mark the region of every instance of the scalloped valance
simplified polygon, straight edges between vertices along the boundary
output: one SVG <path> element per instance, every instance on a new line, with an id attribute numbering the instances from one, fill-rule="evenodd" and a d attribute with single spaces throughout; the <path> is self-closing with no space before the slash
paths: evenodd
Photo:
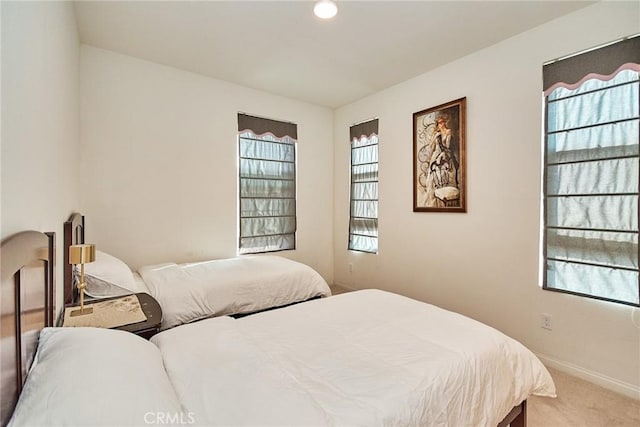
<path id="1" fill-rule="evenodd" d="M 273 120 L 240 113 L 238 115 L 238 130 L 241 132 L 249 130 L 258 135 L 262 135 L 269 133 L 278 138 L 283 138 L 287 136 L 297 141 L 297 125 L 293 123 Z"/>
<path id="2" fill-rule="evenodd" d="M 378 119 L 374 119 L 368 121 L 357 124 L 350 127 L 350 140 L 357 139 L 361 138 L 362 136 L 369 137 L 374 134 L 378 134 Z"/>
<path id="3" fill-rule="evenodd" d="M 640 72 L 640 33 L 616 42 L 578 54 L 574 55 L 545 64 L 543 68 L 543 90 L 546 96 L 558 87 L 573 89 L 587 79 L 596 78 L 607 81 L 625 69 L 632 69 Z"/>

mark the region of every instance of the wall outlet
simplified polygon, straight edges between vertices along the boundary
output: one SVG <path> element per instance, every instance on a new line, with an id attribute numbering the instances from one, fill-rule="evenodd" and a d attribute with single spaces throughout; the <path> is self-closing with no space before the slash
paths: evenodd
<path id="1" fill-rule="evenodd" d="M 545 313 L 541 313 L 540 318 L 540 327 L 544 329 L 551 330 L 553 329 L 553 317 L 551 314 Z"/>
<path id="2" fill-rule="evenodd" d="M 348 269 L 349 273 L 352 273 L 353 271 L 353 263 L 349 263 L 348 265 Z"/>

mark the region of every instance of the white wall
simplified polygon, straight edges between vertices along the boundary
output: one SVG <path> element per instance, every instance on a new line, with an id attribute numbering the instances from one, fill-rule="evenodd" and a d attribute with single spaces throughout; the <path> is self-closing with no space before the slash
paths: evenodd
<path id="1" fill-rule="evenodd" d="M 640 398 L 640 321 L 632 322 L 633 308 L 541 290 L 538 281 L 541 169 L 541 69 L 543 62 L 640 31 L 640 4 L 636 2 L 606 3 L 592 6 L 517 36 L 428 73 L 337 110 L 334 117 L 335 162 L 334 265 L 335 283 L 352 288 L 376 287 L 397 292 L 465 314 L 493 326 L 514 337 L 542 356 L 545 362 L 633 396 Z M 467 100 L 468 213 L 412 213 L 412 113 L 465 96 Z M 379 189 L 379 255 L 360 254 L 347 251 L 349 201 L 349 125 L 371 117 L 379 117 L 380 156 Z M 549 331 L 539 328 L 540 313 L 552 313 L 555 328 Z"/>
<path id="2" fill-rule="evenodd" d="M 62 301 L 62 226 L 71 211 L 78 208 L 77 166 L 79 158 L 79 46 L 73 4 L 68 2 L 2 2 L 2 93 L 1 170 L 1 234 L 3 238 L 24 230 L 53 231 L 57 233 L 56 279 L 59 308 Z"/>
<path id="3" fill-rule="evenodd" d="M 98 248 L 120 257 L 134 268 L 147 264 L 170 261 L 178 262 L 236 256 L 237 246 L 237 113 L 241 112 L 298 123 L 297 250 L 277 253 L 314 266 L 330 284 L 333 279 L 332 237 L 333 181 L 332 111 L 183 71 L 88 46 L 81 45 L 81 108 L 82 174 L 81 206 L 87 222 L 87 239 L 97 244 Z"/>
<path id="4" fill-rule="evenodd" d="M 541 63 L 640 30 L 640 7 L 637 2 L 598 4 L 523 34 L 336 111 L 305 104 L 155 64 L 84 46 L 80 50 L 81 71 L 78 75 L 78 41 L 72 4 L 60 2 L 1 2 L 2 22 L 1 238 L 25 229 L 58 232 L 57 279 L 60 300 L 62 277 L 62 223 L 73 209 L 87 213 L 88 239 L 136 266 L 148 263 L 234 256 L 236 245 L 236 112 L 241 111 L 295 122 L 299 124 L 298 209 L 298 250 L 280 253 L 314 266 L 328 281 L 354 288 L 377 287 L 395 291 L 455 310 L 492 325 L 522 341 L 550 363 L 637 397 L 640 384 L 640 328 L 632 323 L 633 308 L 544 291 L 538 287 L 541 96 Z M 411 191 L 411 113 L 464 96 L 468 99 L 468 214 L 413 213 Z M 375 256 L 347 252 L 349 157 L 348 125 L 374 116 L 380 117 L 380 253 Z M 539 329 L 539 313 L 554 315 L 554 331 Z M 82 176 L 77 172 L 79 138 L 82 142 Z M 78 78 L 82 93 L 82 119 L 78 120 Z"/>

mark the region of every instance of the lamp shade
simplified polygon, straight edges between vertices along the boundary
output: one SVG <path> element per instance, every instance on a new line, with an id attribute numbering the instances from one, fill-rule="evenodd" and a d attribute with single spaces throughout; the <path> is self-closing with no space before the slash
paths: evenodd
<path id="1" fill-rule="evenodd" d="M 84 264 L 89 263 L 95 261 L 95 244 L 81 244 L 79 245 L 71 245 L 69 248 L 69 264 Z"/>

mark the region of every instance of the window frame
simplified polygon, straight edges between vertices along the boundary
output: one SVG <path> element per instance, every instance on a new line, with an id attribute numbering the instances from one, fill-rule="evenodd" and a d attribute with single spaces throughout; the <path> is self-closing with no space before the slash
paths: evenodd
<path id="1" fill-rule="evenodd" d="M 640 172 L 637 178 L 638 185 L 635 192 L 588 192 L 584 194 L 549 194 L 550 168 L 571 164 L 594 162 L 605 162 L 631 158 L 640 163 L 640 153 L 609 156 L 602 154 L 584 159 L 567 160 L 550 163 L 549 155 L 550 143 L 550 136 L 562 132 L 576 132 L 590 127 L 614 125 L 623 122 L 636 121 L 640 130 L 640 114 L 619 120 L 610 120 L 573 128 L 549 130 L 550 103 L 561 102 L 569 98 L 591 94 L 600 91 L 608 91 L 624 85 L 638 85 L 638 109 L 640 113 L 640 66 L 634 63 L 624 63 L 602 64 L 604 52 L 610 45 L 618 57 L 626 59 L 633 50 L 630 46 L 638 46 L 640 39 L 637 35 L 604 46 L 567 57 L 571 63 L 563 70 L 563 64 L 553 64 L 566 58 L 546 64 L 556 67 L 550 72 L 552 79 L 545 73 L 544 78 L 545 88 L 543 108 L 544 121 L 543 125 L 542 210 L 541 232 L 542 236 L 541 271 L 542 289 L 562 293 L 636 307 L 640 307 L 640 272 L 637 264 L 640 259 L 640 246 L 637 242 L 640 238 Z M 587 226 L 577 227 L 553 226 L 549 224 L 549 202 L 550 198 L 569 197 L 636 197 L 636 230 L 593 228 Z M 623 234 L 635 234 L 635 241 L 637 248 L 636 268 L 619 265 L 605 260 L 601 262 L 597 259 L 580 260 L 550 257 L 548 237 L 551 229 L 572 231 L 597 232 L 609 232 Z M 549 283 L 549 262 L 560 262 L 636 272 L 637 302 L 611 297 L 583 292 L 579 290 L 558 288 Z M 575 90 L 591 79 L 617 76 L 621 71 L 629 69 L 637 73 L 638 79 L 582 92 L 569 94 L 557 99 L 550 100 L 550 95 L 559 86 Z M 585 55 L 585 66 L 580 67 L 580 55 Z M 611 74 L 599 74 L 592 71 L 592 66 L 599 67 L 594 69 L 600 73 L 608 72 Z M 575 84 L 569 86 L 565 83 L 578 80 Z M 576 74 L 576 70 L 581 69 L 586 72 Z M 573 81 L 568 78 L 568 73 L 572 73 Z M 602 238 L 598 241 L 605 242 L 609 241 Z M 612 101 L 609 105 L 617 105 Z M 579 225 L 585 225 L 584 221 Z"/>
<path id="2" fill-rule="evenodd" d="M 375 118 L 350 126 L 350 167 L 349 214 L 349 228 L 348 235 L 347 250 L 357 252 L 372 254 L 378 254 L 379 250 L 379 157 L 379 119 Z M 375 199 L 354 199 L 354 184 L 359 183 L 354 181 L 354 167 L 360 166 L 376 164 L 376 181 L 366 181 L 377 184 L 377 194 Z M 376 210 L 377 214 L 375 218 L 371 217 L 358 217 L 354 216 L 353 206 L 355 201 L 367 201 L 376 203 Z M 354 218 L 359 219 L 374 219 L 376 226 L 376 236 L 362 234 L 354 232 L 352 226 Z M 354 150 L 365 148 L 365 147 L 376 146 L 376 162 L 364 163 L 354 165 Z M 360 236 L 368 238 L 375 238 L 376 243 L 375 250 L 368 250 L 354 246 L 352 236 Z M 359 140 L 365 136 L 368 140 L 374 134 L 377 140 L 375 143 L 354 147 L 354 140 Z M 358 182 L 362 184 L 367 182 Z"/>
<path id="3" fill-rule="evenodd" d="M 295 250 L 297 246 L 297 178 L 298 174 L 297 125 L 290 122 L 285 122 L 238 113 L 237 157 L 238 167 L 237 195 L 238 207 L 238 226 L 237 255 L 247 255 Z M 293 215 L 270 215 L 242 216 L 242 199 L 291 200 L 293 205 Z M 242 180 L 260 180 L 287 181 L 292 183 L 292 197 L 257 196 L 243 197 Z M 259 219 L 262 218 L 292 218 L 293 224 L 293 233 L 259 234 L 248 236 L 243 236 L 243 219 Z M 272 177 L 268 178 L 243 176 L 242 160 L 286 163 L 291 165 L 293 172 L 293 178 L 278 178 Z M 252 157 L 242 156 L 242 139 L 270 144 L 278 144 L 290 146 L 293 151 L 293 160 Z M 279 248 L 242 248 L 243 239 L 280 236 L 290 236 L 292 240 L 292 246 Z M 275 141 L 259 138 L 266 135 L 273 137 Z M 247 132 L 251 133 L 254 137 L 241 136 Z"/>

